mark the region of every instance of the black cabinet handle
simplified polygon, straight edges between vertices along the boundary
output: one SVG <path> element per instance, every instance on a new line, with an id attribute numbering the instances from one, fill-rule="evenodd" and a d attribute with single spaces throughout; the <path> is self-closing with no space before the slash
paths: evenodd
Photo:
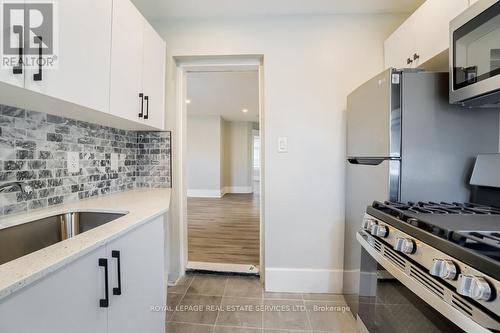
<path id="1" fill-rule="evenodd" d="M 146 114 L 144 115 L 144 119 L 148 119 L 149 115 L 149 96 L 145 96 L 146 106 Z"/>
<path id="2" fill-rule="evenodd" d="M 23 26 L 19 25 L 14 25 L 13 27 L 13 31 L 14 33 L 19 35 L 19 50 L 18 48 L 19 56 L 19 61 L 18 65 L 14 66 L 13 69 L 13 74 L 17 75 L 23 73 Z"/>
<path id="3" fill-rule="evenodd" d="M 413 64 L 413 60 L 410 58 L 407 59 L 407 63 L 409 66 L 412 62 Z"/>
<path id="4" fill-rule="evenodd" d="M 114 287 L 113 290 L 113 295 L 121 295 L 121 268 L 120 251 L 113 250 L 112 253 L 112 257 L 116 259 L 117 259 L 117 271 L 118 283 L 118 287 Z"/>
<path id="5" fill-rule="evenodd" d="M 34 74 L 33 76 L 33 80 L 36 81 L 42 81 L 43 77 L 43 56 L 42 58 L 43 50 L 43 45 L 42 36 L 36 36 L 33 41 L 39 45 L 39 56 L 38 60 L 39 72 Z"/>
<path id="6" fill-rule="evenodd" d="M 104 267 L 105 281 L 105 297 L 104 299 L 100 299 L 99 302 L 100 307 L 105 308 L 109 307 L 109 293 L 108 289 L 109 285 L 108 278 L 108 260 L 104 258 L 99 258 L 98 263 L 99 267 Z"/>
<path id="7" fill-rule="evenodd" d="M 413 55 L 413 60 L 418 60 L 420 57 L 420 55 L 416 53 Z"/>
<path id="8" fill-rule="evenodd" d="M 141 111 L 138 116 L 141 118 L 142 118 L 144 114 L 143 109 L 144 99 L 144 95 L 145 94 L 141 93 L 140 92 L 139 97 L 141 100 Z"/>

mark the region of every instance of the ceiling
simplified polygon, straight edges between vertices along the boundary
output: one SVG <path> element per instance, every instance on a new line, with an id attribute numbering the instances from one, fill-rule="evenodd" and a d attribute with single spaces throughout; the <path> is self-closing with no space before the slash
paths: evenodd
<path id="1" fill-rule="evenodd" d="M 363 13 L 411 13 L 426 0 L 132 0 L 143 14 L 150 20 L 155 21 L 194 18 L 232 18 L 253 17 L 328 14 Z"/>
<path id="2" fill-rule="evenodd" d="M 187 106 L 187 111 L 189 115 L 220 115 L 224 119 L 228 121 L 247 121 L 258 122 L 259 106 L 259 87 L 258 72 L 254 70 L 250 71 L 235 71 L 213 72 L 191 72 L 187 74 L 187 97 L 190 102 Z M 243 109 L 249 111 L 244 114 Z"/>

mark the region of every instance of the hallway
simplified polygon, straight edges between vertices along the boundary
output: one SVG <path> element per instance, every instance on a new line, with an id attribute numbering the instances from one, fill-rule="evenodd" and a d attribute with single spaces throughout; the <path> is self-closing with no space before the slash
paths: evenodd
<path id="1" fill-rule="evenodd" d="M 260 226 L 259 213 L 259 206 L 260 196 L 256 194 L 227 194 L 222 198 L 188 198 L 188 261 L 193 262 L 205 262 L 214 263 L 259 265 L 259 247 L 260 241 L 259 230 Z"/>

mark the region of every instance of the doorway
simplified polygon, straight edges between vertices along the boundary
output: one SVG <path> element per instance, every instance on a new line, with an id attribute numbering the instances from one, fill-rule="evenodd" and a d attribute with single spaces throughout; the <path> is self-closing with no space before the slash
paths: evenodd
<path id="1" fill-rule="evenodd" d="M 263 153 L 260 134 L 262 109 L 261 79 L 262 75 L 261 59 L 257 63 L 251 64 L 201 64 L 180 66 L 183 84 L 182 90 L 184 115 L 183 174 L 183 197 L 185 212 L 183 224 L 184 253 L 185 269 L 194 270 L 258 274 L 263 266 L 262 254 L 263 248 L 261 239 L 263 222 L 261 216 L 262 198 L 261 194 L 262 180 Z"/>

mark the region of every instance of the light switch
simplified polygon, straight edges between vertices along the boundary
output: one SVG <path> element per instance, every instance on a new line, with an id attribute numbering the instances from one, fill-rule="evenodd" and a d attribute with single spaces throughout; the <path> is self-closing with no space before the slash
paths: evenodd
<path id="1" fill-rule="evenodd" d="M 287 137 L 282 137 L 278 138 L 278 152 L 281 153 L 287 153 L 288 151 L 288 142 Z"/>
<path id="2" fill-rule="evenodd" d="M 68 172 L 71 173 L 77 173 L 80 171 L 79 158 L 79 153 L 77 152 L 68 152 L 67 155 L 67 164 Z"/>

